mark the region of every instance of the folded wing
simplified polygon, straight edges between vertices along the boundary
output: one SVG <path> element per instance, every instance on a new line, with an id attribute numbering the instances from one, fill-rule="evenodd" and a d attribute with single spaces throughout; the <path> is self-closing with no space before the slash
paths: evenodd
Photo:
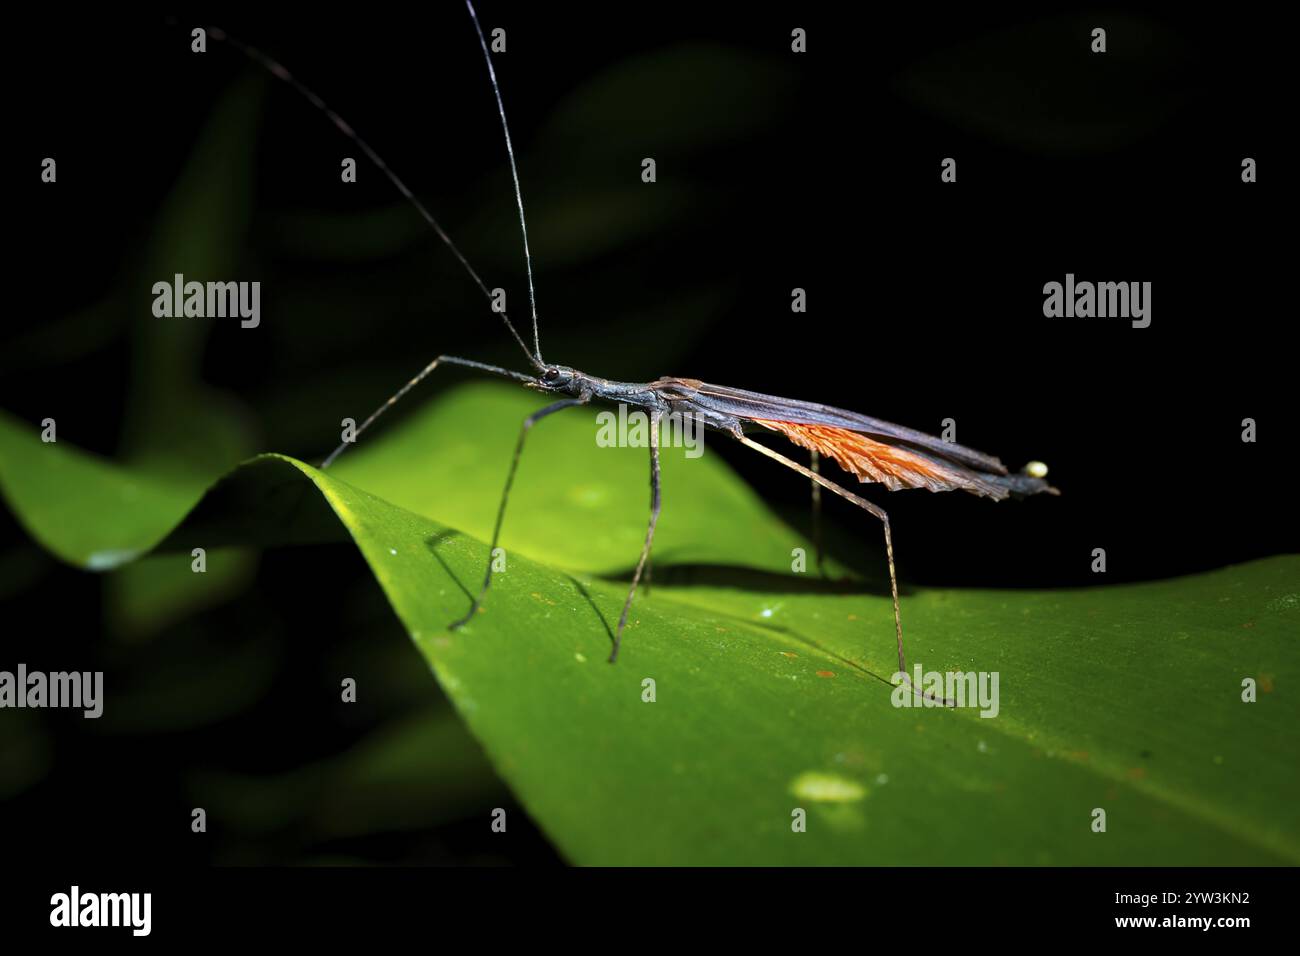
<path id="1" fill-rule="evenodd" d="M 925 433 L 846 410 L 820 404 L 778 397 L 686 379 L 661 380 L 689 388 L 694 394 L 691 399 L 707 407 L 753 420 L 780 421 L 796 424 L 828 426 L 862 433 L 875 439 L 903 443 L 981 471 L 996 474 L 1007 474 L 1007 469 L 999 459 Z"/>
<path id="2" fill-rule="evenodd" d="M 999 459 L 918 431 L 842 409 L 681 378 L 664 378 L 650 384 L 663 394 L 782 433 L 794 443 L 829 458 L 863 482 L 877 482 L 891 490 L 922 488 L 932 491 L 962 490 L 999 500 L 1014 494 L 1057 493 L 1044 479 L 1010 473 Z"/>
<path id="3" fill-rule="evenodd" d="M 753 419 L 757 424 L 782 433 L 794 443 L 831 459 L 861 481 L 880 483 L 891 491 L 909 488 L 923 488 L 932 492 L 960 490 L 1000 500 L 1009 496 L 1013 491 L 1007 476 L 983 473 L 898 445 L 885 444 L 861 433 L 830 426 Z"/>

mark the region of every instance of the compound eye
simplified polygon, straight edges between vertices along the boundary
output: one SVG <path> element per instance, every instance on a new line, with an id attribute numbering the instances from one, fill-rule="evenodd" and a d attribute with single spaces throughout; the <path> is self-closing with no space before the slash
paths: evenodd
<path id="1" fill-rule="evenodd" d="M 553 383 L 559 380 L 560 374 L 558 369 L 552 367 L 545 370 L 542 377 L 544 382 Z"/>

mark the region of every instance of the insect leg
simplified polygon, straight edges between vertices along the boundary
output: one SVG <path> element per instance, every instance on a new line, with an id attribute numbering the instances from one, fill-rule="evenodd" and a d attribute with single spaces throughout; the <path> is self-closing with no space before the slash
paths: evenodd
<path id="1" fill-rule="evenodd" d="M 322 462 L 320 467 L 323 471 L 379 417 L 431 373 L 441 364 L 457 365 L 516 379 L 525 382 L 536 381 L 533 377 L 502 368 L 468 359 L 444 355 L 436 358 L 366 418 L 356 431 L 352 440 L 343 442 Z"/>
<path id="2" fill-rule="evenodd" d="M 651 512 L 646 536 L 643 547 L 619 621 L 609 662 L 615 663 L 621 643 L 621 638 L 643 569 L 648 562 L 661 504 L 659 442 L 659 430 L 661 413 L 655 409 L 650 416 L 650 458 Z"/>
<path id="3" fill-rule="evenodd" d="M 816 563 L 819 575 L 825 579 L 823 539 L 822 532 L 822 520 L 821 487 L 815 479 L 811 483 L 813 540 L 816 554 Z M 815 450 L 811 450 L 811 469 L 815 474 L 820 474 L 819 464 L 821 455 Z"/>
<path id="4" fill-rule="evenodd" d="M 875 516 L 882 522 L 884 532 L 896 631 L 899 672 L 918 695 L 922 693 L 911 681 L 907 674 L 902 638 L 901 619 L 889 519 L 885 511 L 872 503 L 823 477 L 818 473 L 763 445 L 737 432 L 734 436 L 744 444 L 813 480 L 817 484 L 842 497 Z M 955 706 L 952 702 L 938 697 L 947 706 Z"/>
<path id="5" fill-rule="evenodd" d="M 592 397 L 590 393 L 585 392 L 578 397 L 560 400 L 549 405 L 528 416 L 523 422 L 514 452 L 499 507 L 489 550 L 487 567 L 483 583 L 479 593 L 472 603 L 466 615 L 448 626 L 453 630 L 458 629 L 468 622 L 479 609 L 489 587 L 492 576 L 493 555 L 497 546 L 510 492 L 527 434 L 538 421 L 560 410 L 588 403 Z"/>

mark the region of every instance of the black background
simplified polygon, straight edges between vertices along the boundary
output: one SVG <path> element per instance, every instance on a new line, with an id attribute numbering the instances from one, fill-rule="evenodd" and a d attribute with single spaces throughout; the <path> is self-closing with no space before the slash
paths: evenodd
<path id="1" fill-rule="evenodd" d="M 1107 549 L 1107 583 L 1167 577 L 1294 550 L 1292 323 L 1277 137 L 1291 114 L 1275 75 L 1278 28 L 1233 11 L 1206 18 L 1074 8 L 1065 13 L 853 14 L 835 8 L 482 6 L 484 27 L 506 26 L 509 50 L 496 60 L 528 207 L 551 208 L 596 186 L 639 178 L 641 157 L 657 155 L 658 117 L 690 115 L 696 101 L 615 103 L 620 139 L 611 143 L 593 123 L 590 161 L 530 163 L 530 145 L 565 98 L 612 66 L 686 42 L 731 48 L 783 72 L 784 90 L 740 136 L 698 136 L 699 147 L 661 154 L 656 185 L 688 188 L 690 209 L 574 264 L 549 265 L 547 220 L 529 219 L 545 356 L 602 376 L 644 380 L 670 373 L 844 407 L 930 432 L 952 416 L 959 440 L 1016 466 L 1041 458 L 1063 496 L 995 504 L 965 495 L 874 494 L 892 515 L 901 577 L 910 584 L 1015 587 L 1093 586 L 1092 549 Z M 365 166 L 355 188 L 338 183 L 338 157 L 356 152 L 320 114 L 218 42 L 202 58 L 189 52 L 188 28 L 138 20 L 22 20 L 8 67 L 17 125 L 8 158 L 19 269 L 4 326 L 0 407 L 32 422 L 54 416 L 63 440 L 111 456 L 121 443 L 133 353 L 121 328 L 92 338 L 48 334 L 65 317 L 118 289 L 218 98 L 238 82 L 260 84 L 264 110 L 257 140 L 228 146 L 256 152 L 256 200 L 238 275 L 290 293 L 267 300 L 256 348 L 236 326 L 214 328 L 204 348 L 203 379 L 251 408 L 254 447 L 314 459 L 329 448 L 340 416 L 374 406 L 433 355 L 446 352 L 523 367 L 523 360 L 439 241 L 415 224 L 384 253 L 344 266 L 317 251 L 288 249 L 279 232 L 286 219 L 311 213 L 362 217 L 396 205 L 392 190 Z M 54 841 L 91 858 L 148 845 L 159 858 L 224 859 L 220 832 L 202 846 L 166 839 L 185 791 L 174 768 L 215 763 L 266 773 L 332 751 L 393 714 L 383 706 L 325 728 L 308 716 L 313 695 L 333 682 L 318 662 L 320 643 L 355 626 L 401 647 L 401 636 L 356 551 L 338 547 L 264 556 L 255 585 L 206 626 L 275 648 L 275 686 L 254 709 L 203 734 L 101 741 L 74 719 L 48 721 L 58 757 L 47 780 L 3 811 L 6 840 Z M 501 134 L 477 42 L 462 7 L 453 3 L 398 13 L 228 15 L 220 24 L 285 63 L 360 131 L 429 206 L 492 285 L 507 286 L 517 321 L 527 294 Z M 44 559 L 6 514 L 6 628 L 14 654 L 32 667 L 103 666 L 127 680 L 139 652 L 104 648 L 99 580 Z M 485 850 L 475 816 L 421 834 L 324 849 L 374 861 L 554 860 L 535 831 Z M 1042 285 L 1070 273 L 1087 280 L 1152 282 L 1152 324 L 1043 318 Z M 714 445 L 793 522 L 805 521 L 806 483 L 722 439 Z M 832 500 L 838 557 L 872 571 L 883 561 L 877 526 Z M 700 290 L 723 290 L 706 320 L 658 325 L 638 320 Z M 301 860 L 302 840 L 283 831 L 242 862 Z M 89 811 L 120 823 L 67 834 L 60 821 Z M 358 610 L 342 619 L 318 600 L 325 593 L 353 593 Z M 59 157 L 58 189 L 41 186 L 34 171 L 41 156 Z M 1110 54 L 1088 53 L 1090 26 L 1107 26 Z M 490 229 L 472 225 L 486 195 L 498 203 Z M 809 30 L 809 54 L 788 51 L 794 25 Z M 808 289 L 808 315 L 790 314 L 790 289 Z M 957 158 L 958 183 L 939 183 L 939 161 Z M 1258 160 L 1260 183 L 1240 182 L 1244 156 Z M 1258 443 L 1240 441 L 1245 417 L 1258 420 Z M 171 652 L 203 639 L 179 627 Z M 118 793 L 124 761 L 136 782 Z"/>

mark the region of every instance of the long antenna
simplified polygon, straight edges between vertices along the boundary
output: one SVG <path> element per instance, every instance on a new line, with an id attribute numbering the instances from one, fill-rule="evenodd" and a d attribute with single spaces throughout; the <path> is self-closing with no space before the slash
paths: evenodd
<path id="1" fill-rule="evenodd" d="M 386 163 L 346 122 L 313 91 L 296 78 L 282 65 L 255 47 L 235 37 L 218 27 L 206 26 L 210 38 L 228 43 L 275 77 L 294 89 L 332 121 L 335 126 L 358 146 L 369 159 L 413 206 L 453 254 L 491 303 L 492 293 L 461 251 L 430 212 Z M 528 357 L 530 363 L 539 369 L 543 367 L 540 360 L 528 347 L 503 309 L 499 314 L 510 332 Z M 537 337 L 536 316 L 534 308 L 534 341 Z"/>
<path id="2" fill-rule="evenodd" d="M 529 288 L 533 327 L 534 349 L 538 363 L 542 364 L 539 339 L 537 310 L 530 254 L 519 177 L 502 98 L 490 53 L 472 3 L 466 0 L 466 4 L 480 42 L 485 58 L 503 129 L 515 191 L 523 239 Z"/>

